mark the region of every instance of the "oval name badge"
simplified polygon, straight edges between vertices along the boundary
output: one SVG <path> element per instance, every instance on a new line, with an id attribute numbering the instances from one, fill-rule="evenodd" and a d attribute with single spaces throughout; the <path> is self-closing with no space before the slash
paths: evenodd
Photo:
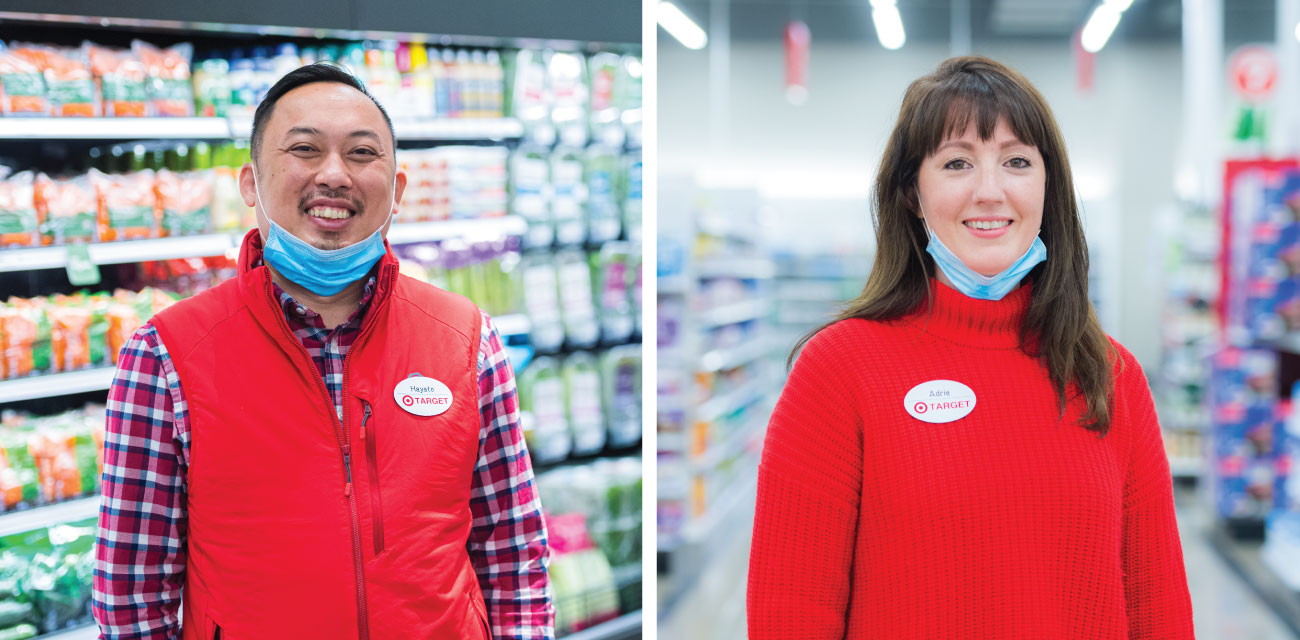
<path id="1" fill-rule="evenodd" d="M 971 388 L 962 383 L 950 380 L 933 380 L 916 385 L 905 395 L 904 402 L 906 411 L 914 418 L 930 423 L 946 423 L 960 419 L 971 413 L 976 403 L 976 396 Z"/>
<path id="2" fill-rule="evenodd" d="M 412 414 L 420 416 L 436 416 L 449 409 L 453 400 L 451 390 L 443 383 L 435 379 L 424 377 L 417 373 L 412 375 L 401 381 L 394 387 L 394 398 L 399 407 Z"/>

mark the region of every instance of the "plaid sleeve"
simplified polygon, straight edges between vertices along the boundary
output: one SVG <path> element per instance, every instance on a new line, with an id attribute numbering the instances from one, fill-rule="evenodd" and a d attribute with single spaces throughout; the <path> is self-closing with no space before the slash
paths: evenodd
<path id="1" fill-rule="evenodd" d="M 108 394 L 102 492 L 97 537 L 92 606 L 103 639 L 168 639 L 180 636 L 178 613 L 186 563 L 185 475 L 188 464 L 188 427 L 186 407 L 178 377 L 167 352 L 154 328 L 147 324 L 138 330 L 120 352 L 117 371 Z"/>
<path id="2" fill-rule="evenodd" d="M 547 569 L 549 554 L 545 524 L 519 419 L 518 402 L 513 372 L 507 360 L 503 343 L 487 315 L 483 314 L 483 320 L 478 360 L 479 405 L 481 421 L 480 452 L 474 475 L 470 505 L 473 517 L 473 525 L 467 547 L 486 601 L 493 640 L 554 640 L 554 610 L 551 599 Z"/>

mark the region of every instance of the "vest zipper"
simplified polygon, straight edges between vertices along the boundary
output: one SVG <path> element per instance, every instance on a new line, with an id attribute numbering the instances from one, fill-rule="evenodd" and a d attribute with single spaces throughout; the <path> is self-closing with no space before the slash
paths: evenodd
<path id="1" fill-rule="evenodd" d="M 371 406 L 369 402 L 363 399 L 362 401 L 364 412 L 359 433 L 361 438 L 365 443 L 365 447 L 370 490 L 374 554 L 378 555 L 384 550 L 384 536 L 382 510 L 377 454 L 377 434 L 373 424 L 367 432 L 367 423 L 371 415 Z"/>
<path id="2" fill-rule="evenodd" d="M 334 423 L 345 467 L 345 496 L 348 502 L 350 515 L 350 527 L 352 536 L 358 613 L 358 628 L 359 640 L 369 640 L 368 612 L 358 512 L 355 498 L 351 489 L 350 438 L 341 418 L 336 415 L 334 402 L 318 371 L 313 377 L 329 409 L 330 414 L 337 418 Z M 374 313 L 373 307 L 363 324 L 361 331 L 344 359 L 344 369 L 342 397 L 347 399 L 347 366 L 355 349 L 368 334 L 373 323 Z M 288 326 L 282 311 L 275 314 L 282 331 L 289 342 L 295 346 L 308 364 L 314 368 L 310 354 Z M 264 290 L 273 310 L 278 308 L 268 273 Z M 381 269 L 380 278 L 385 277 Z"/>

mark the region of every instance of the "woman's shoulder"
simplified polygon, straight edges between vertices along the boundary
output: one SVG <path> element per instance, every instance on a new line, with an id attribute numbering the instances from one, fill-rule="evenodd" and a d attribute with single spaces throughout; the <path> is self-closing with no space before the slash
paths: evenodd
<path id="1" fill-rule="evenodd" d="M 890 346 L 898 343 L 894 322 L 849 318 L 834 322 L 820 329 L 807 340 L 796 354 L 799 359 L 818 363 L 823 367 L 833 368 L 840 371 L 861 371 L 871 369 L 871 363 L 891 350 Z"/>
<path id="2" fill-rule="evenodd" d="M 1107 338 L 1113 350 L 1113 370 L 1117 386 L 1124 384 L 1132 384 L 1135 376 L 1145 385 L 1145 376 L 1142 371 L 1141 365 L 1134 354 L 1115 338 L 1107 334 Z"/>

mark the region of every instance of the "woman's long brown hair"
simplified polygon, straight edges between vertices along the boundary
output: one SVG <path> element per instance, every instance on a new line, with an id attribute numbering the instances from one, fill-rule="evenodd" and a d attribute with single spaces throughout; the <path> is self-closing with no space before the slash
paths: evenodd
<path id="1" fill-rule="evenodd" d="M 913 82 L 904 95 L 898 119 L 881 160 L 873 191 L 873 220 L 877 243 L 873 266 L 864 289 L 832 321 L 803 337 L 792 352 L 790 360 L 809 339 L 832 323 L 848 319 L 891 320 L 916 311 L 931 297 L 930 280 L 934 273 L 934 263 L 924 250 L 929 238 L 918 215 L 917 178 L 921 162 L 950 136 L 961 136 L 973 122 L 982 141 L 991 138 L 999 118 L 1004 118 L 1018 139 L 1037 148 L 1045 161 L 1046 185 L 1040 236 L 1048 249 L 1046 260 L 1027 274 L 1033 285 L 1030 305 L 1020 328 L 1020 349 L 1044 362 L 1063 415 L 1068 395 L 1082 392 L 1087 404 L 1080 425 L 1104 435 L 1109 429 L 1113 387 L 1112 370 L 1118 356 L 1099 323 L 1088 297 L 1088 253 L 1063 138 L 1046 101 L 1022 75 L 988 57 L 956 57 L 942 62 L 936 71 Z"/>

